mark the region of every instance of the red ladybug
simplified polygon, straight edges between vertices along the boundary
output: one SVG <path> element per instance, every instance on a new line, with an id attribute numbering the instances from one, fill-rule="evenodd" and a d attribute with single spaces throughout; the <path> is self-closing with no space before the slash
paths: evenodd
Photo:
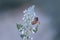
<path id="1" fill-rule="evenodd" d="M 39 23 L 38 22 L 38 17 L 35 17 L 33 21 L 32 20 L 32 25 Z"/>

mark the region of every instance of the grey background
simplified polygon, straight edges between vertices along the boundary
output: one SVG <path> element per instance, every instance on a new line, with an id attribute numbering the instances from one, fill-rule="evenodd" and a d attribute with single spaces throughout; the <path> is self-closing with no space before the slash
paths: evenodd
<path id="1" fill-rule="evenodd" d="M 40 25 L 39 30 L 36 34 L 32 34 L 33 40 L 60 40 L 60 1 L 58 0 L 19 0 L 21 1 L 17 0 L 7 0 L 9 1 L 5 0 L 0 0 L 0 40 L 22 40 L 19 35 L 19 33 L 16 27 L 16 23 L 22 23 L 23 22 L 22 19 L 24 14 L 23 13 L 24 10 L 33 5 L 37 6 L 35 8 L 36 15 L 39 17 Z"/>

